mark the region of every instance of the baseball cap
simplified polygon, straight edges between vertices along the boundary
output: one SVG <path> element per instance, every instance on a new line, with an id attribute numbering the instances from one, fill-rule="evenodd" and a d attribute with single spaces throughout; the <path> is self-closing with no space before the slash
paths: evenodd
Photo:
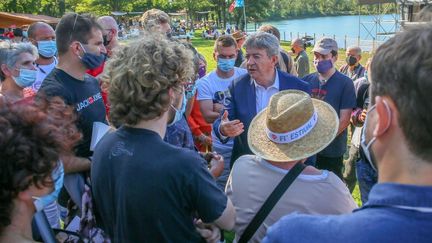
<path id="1" fill-rule="evenodd" d="M 323 37 L 316 42 L 314 47 L 312 51 L 315 52 L 317 52 L 323 55 L 325 55 L 329 54 L 332 50 L 337 52 L 338 50 L 337 42 L 333 39 L 328 37 Z"/>

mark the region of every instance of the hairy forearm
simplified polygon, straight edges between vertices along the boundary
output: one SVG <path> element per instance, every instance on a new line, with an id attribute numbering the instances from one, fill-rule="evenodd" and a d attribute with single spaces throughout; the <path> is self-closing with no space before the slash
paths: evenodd
<path id="1" fill-rule="evenodd" d="M 349 116 L 347 117 L 341 117 L 339 121 L 339 126 L 338 130 L 337 135 L 341 134 L 348 126 L 350 123 L 350 118 Z"/>
<path id="2" fill-rule="evenodd" d="M 208 111 L 204 114 L 203 112 L 203 116 L 206 122 L 210 124 L 211 124 L 217 119 L 220 117 L 220 113 L 211 111 Z"/>
<path id="3" fill-rule="evenodd" d="M 90 170 L 91 164 L 90 160 L 86 158 L 73 156 L 74 155 L 62 155 L 61 158 L 63 162 L 65 174 L 66 173 L 84 172 Z"/>

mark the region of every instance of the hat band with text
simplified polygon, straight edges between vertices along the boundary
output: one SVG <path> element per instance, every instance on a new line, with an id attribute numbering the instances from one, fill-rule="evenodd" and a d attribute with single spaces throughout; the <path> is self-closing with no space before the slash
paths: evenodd
<path id="1" fill-rule="evenodd" d="M 266 129 L 267 137 L 272 141 L 276 143 L 283 144 L 290 143 L 300 139 L 307 135 L 314 127 L 316 124 L 318 119 L 318 115 L 315 111 L 312 116 L 305 124 L 298 128 L 292 131 L 285 133 L 277 133 L 270 131 L 266 126 Z"/>

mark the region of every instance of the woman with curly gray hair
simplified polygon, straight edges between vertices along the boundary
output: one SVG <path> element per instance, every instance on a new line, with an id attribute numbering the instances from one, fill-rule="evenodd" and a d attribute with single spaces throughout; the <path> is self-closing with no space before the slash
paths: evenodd
<path id="1" fill-rule="evenodd" d="M 30 43 L 16 43 L 2 42 L 0 45 L 0 80 L 1 82 L 0 95 L 5 96 L 10 102 L 16 102 L 24 98 L 23 89 L 30 86 L 35 82 L 37 73 L 35 65 L 35 62 L 38 57 L 38 53 L 37 48 Z"/>
<path id="2" fill-rule="evenodd" d="M 230 230 L 234 224 L 234 209 L 231 202 L 217 186 L 207 167 L 207 162 L 196 152 L 173 146 L 163 141 L 168 124 L 175 122 L 181 115 L 180 108 L 184 98 L 184 85 L 194 74 L 191 51 L 181 44 L 170 41 L 158 34 L 146 33 L 143 38 L 120 49 L 111 59 L 108 64 L 108 76 L 110 76 L 110 88 L 111 118 L 124 125 L 113 133 L 107 135 L 100 141 L 95 150 L 91 169 L 92 189 L 94 201 L 99 213 L 98 222 L 114 242 L 198 242 L 202 240 L 195 227 L 201 232 L 211 231 L 203 234 L 211 241 L 219 237 L 215 226 Z"/>

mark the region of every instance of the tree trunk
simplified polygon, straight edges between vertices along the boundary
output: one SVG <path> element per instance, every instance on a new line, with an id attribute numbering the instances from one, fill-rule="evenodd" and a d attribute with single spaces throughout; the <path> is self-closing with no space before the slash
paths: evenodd
<path id="1" fill-rule="evenodd" d="M 59 17 L 63 16 L 65 12 L 65 0 L 59 0 L 58 5 L 59 3 Z"/>
<path id="2" fill-rule="evenodd" d="M 227 16 L 226 6 L 227 8 L 226 3 L 225 1 L 222 1 L 223 15 L 223 27 L 225 30 L 226 26 L 226 16 L 227 18 L 226 14 Z"/>

